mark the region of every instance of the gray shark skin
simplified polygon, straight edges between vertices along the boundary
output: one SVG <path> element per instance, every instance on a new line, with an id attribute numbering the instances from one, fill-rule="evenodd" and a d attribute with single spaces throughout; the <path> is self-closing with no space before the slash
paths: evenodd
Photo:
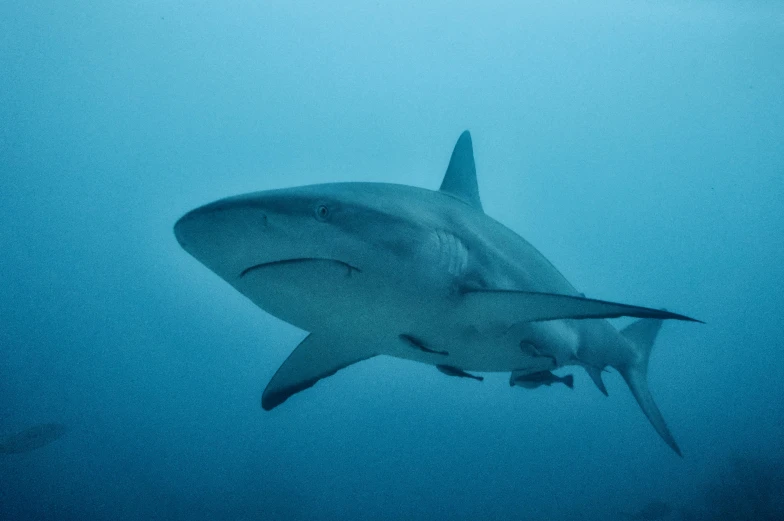
<path id="1" fill-rule="evenodd" d="M 582 365 L 605 393 L 600 373 L 608 364 L 620 372 L 655 429 L 677 454 L 681 454 L 647 388 L 647 360 L 662 319 L 696 320 L 667 311 L 585 298 L 528 242 L 484 213 L 479 197 L 471 138 L 466 130 L 458 140 L 439 191 L 402 185 L 378 183 L 332 183 L 258 192 L 219 200 L 189 212 L 175 224 L 174 231 L 181 247 L 265 311 L 310 333 L 283 363 L 262 394 L 262 407 L 267 411 L 340 369 L 374 356 L 387 355 L 465 372 L 542 372 L 566 365 Z M 642 318 L 621 333 L 604 319 L 622 316 Z"/>

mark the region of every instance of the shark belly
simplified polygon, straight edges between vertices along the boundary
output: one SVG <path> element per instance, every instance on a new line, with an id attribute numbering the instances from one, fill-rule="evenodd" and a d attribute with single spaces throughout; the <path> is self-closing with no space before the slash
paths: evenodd
<path id="1" fill-rule="evenodd" d="M 381 257 L 374 262 L 355 266 L 340 260 L 327 258 L 306 258 L 269 262 L 245 268 L 241 276 L 228 281 L 258 306 L 274 316 L 306 331 L 364 346 L 375 355 L 386 355 L 436 366 L 447 365 L 467 371 L 485 372 L 544 371 L 576 363 L 582 357 L 592 358 L 595 343 L 615 344 L 606 336 L 617 336 L 617 332 L 605 320 L 554 320 L 534 322 L 485 321 L 466 313 L 460 306 L 461 297 L 456 291 L 456 278 L 465 275 L 465 267 L 455 271 L 413 270 L 414 263 L 395 263 L 391 257 Z M 415 258 L 420 267 L 444 262 L 444 254 L 439 258 Z"/>
<path id="2" fill-rule="evenodd" d="M 357 267 L 332 259 L 301 259 L 296 261 L 268 263 L 248 272 L 233 284 L 258 306 L 273 315 L 306 331 L 341 338 L 351 337 L 351 342 L 364 344 L 376 353 L 433 365 L 449 365 L 468 371 L 490 372 L 539 371 L 554 369 L 568 362 L 579 347 L 580 331 L 573 321 L 558 320 L 535 323 L 480 323 L 463 314 L 459 304 L 460 298 L 451 290 L 450 279 L 398 276 L 403 270 L 391 270 L 377 266 Z"/>
<path id="3" fill-rule="evenodd" d="M 444 307 L 435 303 L 439 300 L 430 292 L 404 284 L 396 277 L 389 277 L 372 267 L 357 267 L 333 259 L 303 259 L 298 262 L 286 262 L 270 263 L 240 279 L 233 281 L 233 285 L 256 305 L 280 319 L 311 333 L 326 333 L 332 336 L 352 336 L 381 342 L 416 327 L 424 320 L 437 320 Z"/>
<path id="4" fill-rule="evenodd" d="M 438 323 L 434 321 L 429 323 L 422 322 L 396 344 L 388 349 L 390 355 L 433 365 L 450 365 L 466 371 L 487 372 L 506 372 L 519 371 L 534 372 L 554 369 L 574 362 L 579 345 L 580 331 L 566 321 L 554 321 L 539 323 L 513 324 L 496 327 L 478 327 L 472 324 Z"/>

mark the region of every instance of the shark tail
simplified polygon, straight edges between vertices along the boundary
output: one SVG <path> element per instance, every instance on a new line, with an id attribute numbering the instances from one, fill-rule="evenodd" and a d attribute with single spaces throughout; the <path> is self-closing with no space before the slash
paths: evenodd
<path id="1" fill-rule="evenodd" d="M 629 387 L 632 393 L 648 419 L 657 432 L 662 438 L 678 455 L 682 457 L 682 453 L 679 448 L 652 396 L 649 389 L 647 379 L 649 357 L 656 337 L 662 324 L 662 319 L 641 319 L 624 328 L 621 333 L 632 346 L 636 355 L 631 363 L 617 368 Z"/>
<path id="2" fill-rule="evenodd" d="M 564 377 L 562 381 L 568 388 L 573 389 L 574 387 L 574 379 L 573 375 L 569 374 Z"/>

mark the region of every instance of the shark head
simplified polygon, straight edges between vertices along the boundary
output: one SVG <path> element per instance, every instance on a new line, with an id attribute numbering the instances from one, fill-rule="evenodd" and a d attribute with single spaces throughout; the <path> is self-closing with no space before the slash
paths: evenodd
<path id="1" fill-rule="evenodd" d="M 174 230 L 178 241 L 186 251 L 230 283 L 241 278 L 253 267 L 307 258 L 334 258 L 342 234 L 334 222 L 336 210 L 334 203 L 308 187 L 260 192 L 222 199 L 190 211 L 175 224 Z"/>
<path id="2" fill-rule="evenodd" d="M 454 220 L 457 216 L 433 207 L 429 200 L 430 191 L 402 185 L 379 183 L 329 183 L 252 193 L 222 199 L 190 211 L 175 224 L 174 231 L 179 244 L 195 258 L 235 287 L 237 281 L 251 272 L 262 271 L 264 267 L 289 266 L 315 259 L 327 260 L 361 269 L 376 261 L 386 270 L 390 266 L 385 254 L 409 260 L 419 252 L 434 228 L 444 227 L 442 220 Z M 442 198 L 463 201 L 458 207 L 458 213 L 470 207 L 481 212 L 470 133 L 466 131 L 460 136 L 439 193 Z"/>
<path id="3" fill-rule="evenodd" d="M 374 184 L 372 191 L 364 189 L 363 183 L 333 183 L 259 192 L 222 199 L 190 211 L 177 221 L 174 228 L 176 239 L 186 251 L 230 283 L 255 270 L 268 266 L 316 260 L 327 260 L 361 269 L 360 264 L 370 262 L 381 253 L 404 249 L 413 242 L 407 235 L 425 227 L 411 224 L 408 214 L 412 209 L 397 203 L 393 193 L 400 188 L 395 185 Z"/>
<path id="4" fill-rule="evenodd" d="M 221 199 L 188 212 L 174 226 L 175 237 L 186 251 L 261 307 L 276 316 L 305 329 L 318 327 L 314 317 L 334 309 L 336 299 L 349 300 L 350 280 L 365 272 L 387 271 L 391 257 L 415 254 L 427 219 L 413 219 L 406 215 L 412 209 L 398 203 L 394 193 L 400 186 L 377 184 L 370 191 L 360 183 L 333 183 L 259 192 Z"/>

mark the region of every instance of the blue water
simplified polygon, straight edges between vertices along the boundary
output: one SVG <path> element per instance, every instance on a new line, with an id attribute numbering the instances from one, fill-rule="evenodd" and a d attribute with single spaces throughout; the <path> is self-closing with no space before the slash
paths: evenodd
<path id="1" fill-rule="evenodd" d="M 660 499 L 674 508 L 668 519 L 782 519 L 784 480 L 784 352 L 781 339 L 784 275 L 784 6 L 777 1 L 383 1 L 91 2 L 3 1 L 0 15 L 0 438 L 39 423 L 60 422 L 69 428 L 64 437 L 32 452 L 0 456 L 0 520 L 242 520 L 259 519 L 608 520 Z M 582 370 L 575 368 L 575 388 L 510 389 L 506 375 L 487 375 L 484 382 L 444 377 L 430 366 L 381 357 L 348 368 L 267 413 L 258 406 L 262 389 L 305 333 L 259 310 L 178 246 L 171 228 L 180 215 L 201 204 L 236 193 L 329 181 L 386 181 L 437 189 L 458 134 L 471 129 L 484 210 L 536 245 L 578 289 L 593 297 L 666 308 L 703 319 L 707 325 L 665 323 L 650 363 L 650 387 L 686 457 L 675 456 L 651 428 L 617 372 L 604 376 L 611 396 L 603 397 Z"/>

